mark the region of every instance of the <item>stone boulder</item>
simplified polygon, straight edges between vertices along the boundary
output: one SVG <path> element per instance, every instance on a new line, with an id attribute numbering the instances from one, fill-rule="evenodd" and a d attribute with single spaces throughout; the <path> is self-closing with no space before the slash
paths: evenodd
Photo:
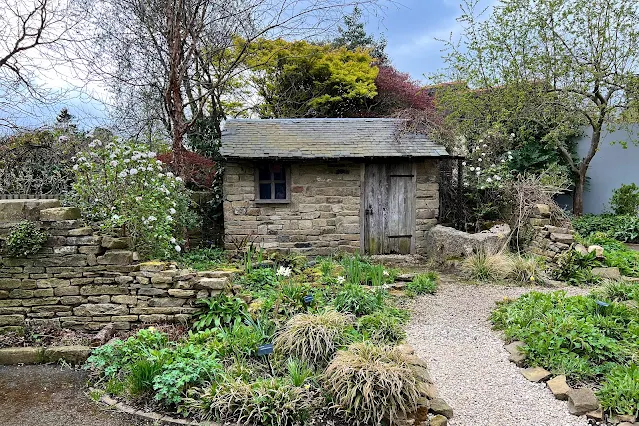
<path id="1" fill-rule="evenodd" d="M 14 222 L 19 222 L 23 220 L 30 220 L 35 221 L 39 219 L 40 211 L 44 209 L 55 208 L 61 207 L 59 200 L 53 199 L 41 199 L 37 200 L 17 199 L 12 199 L 10 200 L 0 200 L 0 222 L 5 222 L 9 223 Z"/>
<path id="2" fill-rule="evenodd" d="M 443 399 L 439 398 L 435 398 L 430 401 L 430 412 L 443 416 L 447 418 L 453 418 L 453 410 Z"/>
<path id="3" fill-rule="evenodd" d="M 550 372 L 541 367 L 534 367 L 521 370 L 522 375 L 528 380 L 532 382 L 541 382 L 547 379 L 551 376 Z"/>
<path id="4" fill-rule="evenodd" d="M 563 400 L 567 400 L 569 392 L 572 390 L 566 381 L 566 375 L 560 375 L 548 381 L 547 385 L 555 397 L 556 399 Z"/>
<path id="5" fill-rule="evenodd" d="M 592 268 L 592 275 L 605 279 L 614 280 L 621 280 L 622 276 L 620 271 L 618 267 L 602 267 L 598 268 Z"/>
<path id="6" fill-rule="evenodd" d="M 581 416 L 589 412 L 597 410 L 599 407 L 599 402 L 591 389 L 587 388 L 572 389 L 568 394 L 568 408 L 570 413 L 577 416 Z"/>
<path id="7" fill-rule="evenodd" d="M 521 367 L 523 365 L 526 358 L 526 354 L 520 349 L 525 346 L 525 343 L 520 341 L 514 341 L 504 347 L 509 352 L 509 361 L 510 361 Z"/>
<path id="8" fill-rule="evenodd" d="M 426 235 L 426 250 L 428 256 L 438 262 L 443 263 L 450 260 L 462 259 L 476 252 L 483 251 L 489 253 L 496 253 L 501 249 L 511 231 L 510 227 L 506 224 L 493 226 L 490 230 L 473 234 L 467 233 L 453 228 L 437 225 L 430 229 Z"/>
<path id="9" fill-rule="evenodd" d="M 80 219 L 81 213 L 79 209 L 75 207 L 57 207 L 53 208 L 48 208 L 40 210 L 40 220 L 44 222 L 60 221 L 69 220 L 73 220 Z"/>
<path id="10" fill-rule="evenodd" d="M 604 248 L 598 245 L 592 245 L 587 248 L 588 253 L 595 252 L 595 256 L 598 258 L 602 258 L 604 255 Z"/>

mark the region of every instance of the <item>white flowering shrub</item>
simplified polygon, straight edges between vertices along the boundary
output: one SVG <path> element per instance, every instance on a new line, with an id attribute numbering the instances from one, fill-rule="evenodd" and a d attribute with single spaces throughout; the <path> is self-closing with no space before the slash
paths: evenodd
<path id="1" fill-rule="evenodd" d="M 506 181 L 512 177 L 512 172 L 508 166 L 508 162 L 513 159 L 511 150 L 503 151 L 499 149 L 502 144 L 492 139 L 498 138 L 497 135 L 488 135 L 486 139 L 479 139 L 474 147 L 470 148 L 465 160 L 462 164 L 464 167 L 464 186 L 471 187 L 481 190 L 493 188 L 503 188 Z M 511 134 L 509 139 L 513 139 L 515 135 Z"/>
<path id="2" fill-rule="evenodd" d="M 99 140 L 95 140 L 89 144 L 89 149 L 78 156 L 73 167 L 76 177 L 71 198 L 71 202 L 81 208 L 84 217 L 93 222 L 99 223 L 103 229 L 121 228 L 125 234 L 133 238 L 137 250 L 144 257 L 166 258 L 180 251 L 185 227 L 190 227 L 196 222 L 195 215 L 189 211 L 190 195 L 180 178 L 165 170 L 161 161 L 156 159 L 156 153 L 148 151 L 144 145 L 131 142 L 112 141 L 105 143 Z"/>

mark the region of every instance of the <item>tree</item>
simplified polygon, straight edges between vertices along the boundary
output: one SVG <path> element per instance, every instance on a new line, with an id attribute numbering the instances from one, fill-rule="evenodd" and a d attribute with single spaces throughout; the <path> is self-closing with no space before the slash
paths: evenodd
<path id="1" fill-rule="evenodd" d="M 16 129 L 19 119 L 31 115 L 29 108 L 37 104 L 53 104 L 58 98 L 60 93 L 54 93 L 41 84 L 45 72 L 62 63 L 69 63 L 68 47 L 73 40 L 75 30 L 83 16 L 70 0 L 35 0 L 31 2 L 4 0 L 0 0 L 0 126 Z"/>
<path id="2" fill-rule="evenodd" d="M 344 16 L 343 22 L 344 26 L 338 26 L 338 36 L 334 39 L 333 44 L 337 47 L 345 47 L 350 50 L 355 50 L 359 48 L 367 49 L 372 57 L 375 58 L 378 64 L 385 64 L 389 61 L 385 51 L 387 43 L 386 39 L 382 36 L 377 40 L 366 32 L 362 18 L 362 11 L 359 7 L 355 6 L 351 14 Z"/>
<path id="3" fill-rule="evenodd" d="M 472 0 L 463 5 L 460 21 L 463 26 L 463 33 L 457 42 L 449 41 L 445 60 L 448 66 L 447 77 L 454 81 L 466 81 L 471 89 L 491 92 L 495 97 L 502 96 L 512 101 L 516 100 L 518 119 L 534 122 L 552 116 L 556 125 L 543 141 L 559 153 L 577 177 L 574 190 L 573 213 L 580 216 L 583 212 L 583 195 L 589 165 L 599 149 L 602 132 L 618 124 L 636 89 L 637 73 L 639 69 L 639 5 L 625 0 L 513 0 L 496 5 L 487 19 L 482 20 L 476 12 L 477 1 Z M 591 129 L 590 145 L 583 158 L 574 159 L 565 138 L 554 136 L 563 134 L 572 126 L 574 117 Z"/>
<path id="4" fill-rule="evenodd" d="M 425 110 L 434 110 L 434 98 L 430 91 L 411 78 L 409 74 L 400 72 L 392 66 L 388 65 L 380 65 L 379 72 L 375 80 L 375 84 L 377 89 L 377 94 L 370 104 L 368 111 L 369 116 L 383 117 L 392 116 L 400 111 L 408 109 Z"/>
<path id="5" fill-rule="evenodd" d="M 219 142 L 220 122 L 225 118 L 228 106 L 235 96 L 247 95 L 239 82 L 248 70 L 246 56 L 253 43 L 260 38 L 303 35 L 310 38 L 323 33 L 342 17 L 343 10 L 354 2 L 340 0 L 100 0 L 100 6 L 92 8 L 96 14 L 94 23 L 100 30 L 91 62 L 95 64 L 96 73 L 104 77 L 120 96 L 121 117 L 138 116 L 137 108 L 142 105 L 146 122 L 134 131 L 140 135 L 145 129 L 158 129 L 158 121 L 170 134 L 174 153 L 173 160 L 179 171 L 186 137 L 197 142 L 209 137 Z M 357 3 L 373 4 L 375 0 L 365 0 Z M 245 42 L 238 48 L 236 42 L 239 38 Z"/>
<path id="6" fill-rule="evenodd" d="M 262 40 L 255 44 L 249 59 L 249 63 L 253 71 L 251 79 L 263 101 L 258 107 L 259 115 L 268 118 L 297 117 L 340 117 L 352 115 L 354 111 L 365 109 L 366 102 L 376 96 L 375 80 L 378 69 L 370 64 L 374 61 L 364 49 L 349 50 L 343 47 L 335 48 L 325 44 L 312 44 L 305 41 L 288 42 L 282 39 L 276 40 Z"/>

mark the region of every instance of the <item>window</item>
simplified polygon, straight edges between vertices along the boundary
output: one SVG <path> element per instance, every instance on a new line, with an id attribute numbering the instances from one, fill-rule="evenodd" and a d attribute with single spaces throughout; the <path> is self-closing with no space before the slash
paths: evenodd
<path id="1" fill-rule="evenodd" d="M 278 163 L 271 163 L 258 165 L 256 172 L 256 201 L 270 203 L 285 203 L 290 201 L 288 172 L 286 167 L 282 164 Z"/>

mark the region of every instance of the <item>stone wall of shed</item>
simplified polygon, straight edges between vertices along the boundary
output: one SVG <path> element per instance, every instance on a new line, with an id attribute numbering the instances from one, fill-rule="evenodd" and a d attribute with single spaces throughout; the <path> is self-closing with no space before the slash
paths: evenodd
<path id="1" fill-rule="evenodd" d="M 275 249 L 285 253 L 293 251 L 309 255 L 326 255 L 339 251 L 355 252 L 360 246 L 360 198 L 361 164 L 341 161 L 332 163 L 293 163 L 290 168 L 291 190 L 291 202 L 286 204 L 261 204 L 255 202 L 254 164 L 250 162 L 230 162 L 226 165 L 224 181 L 224 210 L 225 244 L 228 249 L 233 249 L 245 237 L 252 242 L 258 243 L 263 249 Z"/>
<path id="2" fill-rule="evenodd" d="M 232 161 L 226 164 L 224 183 L 224 212 L 225 244 L 227 249 L 234 249 L 243 240 L 258 243 L 264 249 L 285 252 L 296 252 L 308 255 L 326 255 L 341 251 L 352 252 L 360 250 L 361 181 L 364 164 L 344 161 L 292 163 L 291 168 L 291 202 L 286 204 L 261 204 L 255 202 L 254 162 Z M 439 212 L 438 162 L 434 159 L 418 162 L 416 169 L 416 224 L 415 246 L 417 254 L 426 252 L 426 232 L 437 223 Z"/>
<path id="3" fill-rule="evenodd" d="M 174 264 L 162 262 L 137 262 L 135 253 L 128 248 L 129 240 L 102 235 L 81 221 L 77 209 L 60 208 L 58 200 L 0 200 L 0 246 L 13 224 L 26 219 L 39 223 L 49 237 L 47 243 L 37 254 L 22 258 L 11 258 L 0 254 L 0 332 L 19 331 L 30 325 L 42 325 L 91 331 L 100 329 L 107 323 L 115 323 L 116 329 L 129 329 L 133 324 L 164 322 L 187 322 L 195 310 L 195 300 L 222 293 L 229 285 L 230 271 L 199 272 L 177 268 Z"/>

